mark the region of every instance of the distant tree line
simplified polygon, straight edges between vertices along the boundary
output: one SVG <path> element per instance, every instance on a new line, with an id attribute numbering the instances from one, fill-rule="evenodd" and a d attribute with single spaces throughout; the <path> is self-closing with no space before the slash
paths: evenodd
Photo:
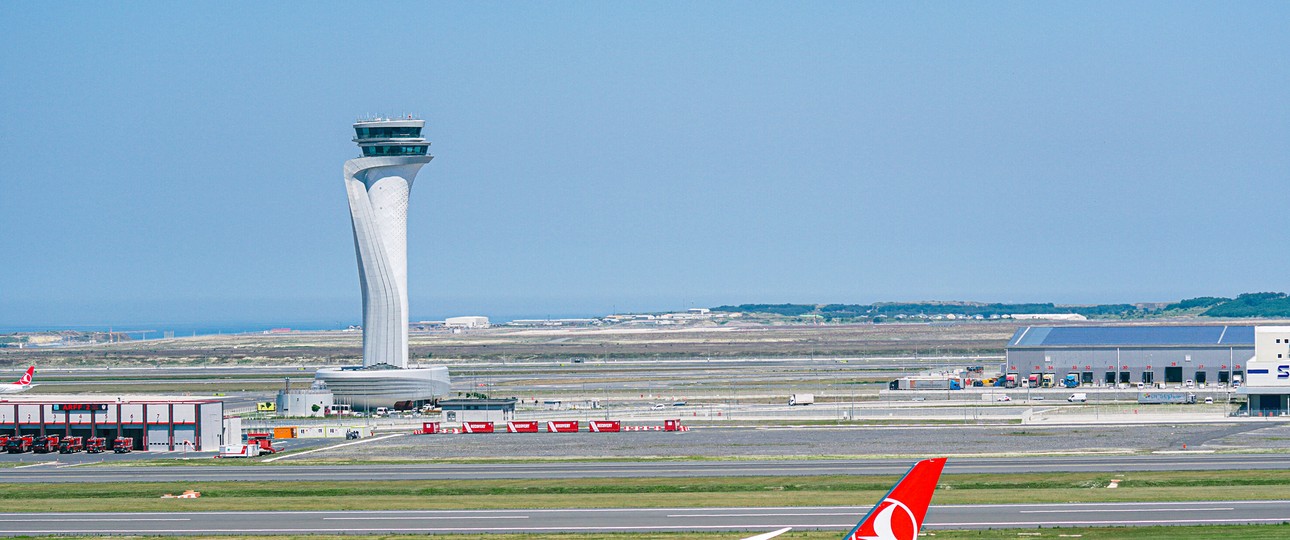
<path id="1" fill-rule="evenodd" d="M 1240 294 L 1237 298 L 1212 297 L 1197 297 L 1158 307 L 1147 307 L 1130 304 L 1062 305 L 1051 303 L 1017 303 L 931 302 L 854 304 L 754 304 L 726 305 L 710 308 L 717 312 L 736 312 L 770 314 L 788 317 L 817 316 L 827 320 L 868 318 L 877 319 L 901 316 L 907 317 L 947 315 L 988 317 L 1016 314 L 1077 314 L 1092 318 L 1136 318 L 1188 314 L 1210 317 L 1290 317 L 1290 295 L 1274 292 Z"/>
<path id="2" fill-rule="evenodd" d="M 1124 316 L 1142 312 L 1140 308 L 1127 304 L 1117 304 L 1081 306 L 1061 306 L 1051 303 L 1027 303 L 1017 304 L 995 303 L 962 303 L 927 302 L 923 303 L 829 304 L 756 304 L 726 305 L 715 307 L 712 311 L 774 314 L 789 317 L 814 315 L 832 318 L 893 317 L 901 315 L 908 316 L 928 315 L 997 316 L 1013 314 L 1033 314 L 1048 313 L 1079 314 L 1091 317 Z"/>

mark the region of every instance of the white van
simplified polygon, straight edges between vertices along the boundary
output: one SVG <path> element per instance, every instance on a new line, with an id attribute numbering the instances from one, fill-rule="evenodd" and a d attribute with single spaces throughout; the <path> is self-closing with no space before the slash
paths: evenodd
<path id="1" fill-rule="evenodd" d="M 1074 393 L 1069 396 L 1067 400 L 1069 402 L 1078 402 L 1083 403 L 1087 402 L 1088 398 L 1086 393 Z"/>

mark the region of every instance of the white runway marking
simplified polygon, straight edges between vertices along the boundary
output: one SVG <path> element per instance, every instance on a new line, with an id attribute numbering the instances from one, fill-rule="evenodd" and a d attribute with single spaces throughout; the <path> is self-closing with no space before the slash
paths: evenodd
<path id="1" fill-rule="evenodd" d="M 308 454 L 316 452 L 349 446 L 359 444 L 368 443 L 405 435 L 403 432 L 379 437 L 358 440 L 339 444 L 320 448 L 308 450 L 296 453 L 277 456 L 263 460 L 266 463 L 275 461 L 281 459 Z"/>
<path id="2" fill-rule="evenodd" d="M 1234 507 L 1216 507 L 1214 508 L 1144 508 L 1118 509 L 1097 509 L 1096 512 L 1101 513 L 1126 512 L 1183 512 L 1206 511 L 1235 511 Z M 1021 510 L 1017 513 L 1026 514 L 1065 513 L 1086 513 L 1090 510 L 1080 510 L 1073 509 L 1069 510 Z"/>
<path id="3" fill-rule="evenodd" d="M 821 512 L 819 513 L 736 513 L 714 514 L 670 514 L 665 517 L 674 518 L 709 517 L 772 517 L 795 516 L 854 516 L 858 514 L 850 512 L 843 513 L 839 512 L 832 513 L 828 512 Z"/>
<path id="4" fill-rule="evenodd" d="M 184 521 L 191 521 L 191 518 L 91 518 L 82 519 L 80 518 L 60 518 L 56 521 L 63 522 L 161 522 Z M 51 520 L 47 519 L 0 519 L 0 522 L 47 522 Z"/>
<path id="5" fill-rule="evenodd" d="M 365 517 L 324 517 L 323 520 L 437 520 L 466 519 L 529 519 L 531 516 L 367 516 Z"/>

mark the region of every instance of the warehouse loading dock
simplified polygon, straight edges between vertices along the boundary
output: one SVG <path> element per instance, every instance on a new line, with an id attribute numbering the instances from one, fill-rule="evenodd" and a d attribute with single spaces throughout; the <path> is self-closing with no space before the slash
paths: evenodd
<path id="1" fill-rule="evenodd" d="M 1035 375 L 1053 374 L 1058 380 L 1074 373 L 1082 383 L 1096 386 L 1153 385 L 1183 385 L 1190 381 L 1197 385 L 1233 385 L 1243 379 L 1245 366 L 1255 353 L 1255 327 L 1240 325 L 1178 325 L 1118 326 L 1029 326 L 1018 329 L 1006 348 L 1006 362 L 1001 371 L 1024 381 Z"/>

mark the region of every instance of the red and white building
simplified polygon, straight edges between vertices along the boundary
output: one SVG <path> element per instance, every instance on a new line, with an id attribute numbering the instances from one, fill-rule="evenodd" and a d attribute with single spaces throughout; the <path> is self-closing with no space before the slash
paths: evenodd
<path id="1" fill-rule="evenodd" d="M 221 400 L 189 397 L 139 396 L 107 397 L 79 395 L 8 396 L 0 400 L 0 434 L 102 437 L 112 440 L 118 437 L 132 437 L 137 451 L 217 451 L 222 443 L 224 404 Z"/>

